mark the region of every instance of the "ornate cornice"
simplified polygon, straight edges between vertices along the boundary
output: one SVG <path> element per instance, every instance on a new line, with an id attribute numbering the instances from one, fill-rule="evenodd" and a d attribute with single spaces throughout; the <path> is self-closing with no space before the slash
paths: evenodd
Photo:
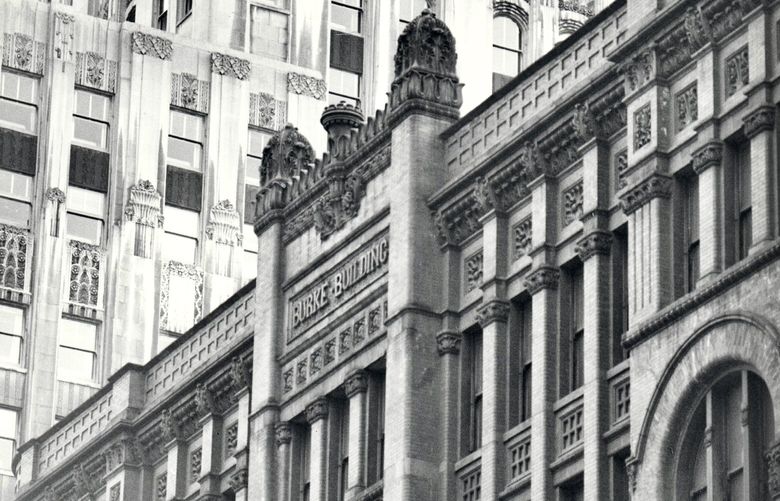
<path id="1" fill-rule="evenodd" d="M 275 425 L 275 442 L 278 448 L 279 447 L 290 444 L 292 439 L 292 425 L 288 422 L 280 422 Z"/>
<path id="2" fill-rule="evenodd" d="M 560 275 L 559 269 L 549 265 L 541 265 L 541 266 L 532 271 L 524 280 L 524 284 L 529 294 L 533 295 L 542 290 L 547 289 L 556 290 L 558 286 Z"/>
<path id="3" fill-rule="evenodd" d="M 477 308 L 477 320 L 481 327 L 485 328 L 493 323 L 498 322 L 506 323 L 508 319 L 510 310 L 509 302 L 505 300 L 493 299 Z"/>
<path id="4" fill-rule="evenodd" d="M 448 354 L 453 355 L 458 355 L 460 352 L 460 344 L 463 336 L 458 332 L 454 331 L 443 331 L 438 333 L 436 337 L 438 355 L 442 356 Z"/>
<path id="5" fill-rule="evenodd" d="M 235 356 L 231 361 L 230 371 L 229 372 L 233 388 L 237 391 L 249 386 L 251 379 L 249 367 L 240 356 Z"/>
<path id="6" fill-rule="evenodd" d="M 595 230 L 590 233 L 579 240 L 576 245 L 575 251 L 583 262 L 595 255 L 609 255 L 612 242 L 612 235 L 608 231 L 602 230 Z"/>
<path id="7" fill-rule="evenodd" d="M 173 49 L 171 40 L 159 37 L 138 31 L 131 33 L 131 51 L 136 54 L 152 56 L 162 60 L 170 60 L 172 55 Z"/>
<path id="8" fill-rule="evenodd" d="M 249 77 L 251 70 L 250 61 L 225 54 L 215 52 L 211 54 L 211 67 L 212 73 L 235 78 L 239 80 L 245 80 Z"/>
<path id="9" fill-rule="evenodd" d="M 309 424 L 313 424 L 322 419 L 326 419 L 328 416 L 328 401 L 326 397 L 320 397 L 315 400 L 305 407 L 305 413 L 306 419 Z"/>
<path id="10" fill-rule="evenodd" d="M 705 144 L 693 153 L 693 170 L 699 175 L 712 166 L 720 165 L 723 157 L 723 142 L 716 140 Z"/>
<path id="11" fill-rule="evenodd" d="M 344 385 L 345 392 L 349 398 L 359 393 L 365 393 L 368 388 L 368 377 L 365 371 L 359 370 L 347 376 Z"/>
<path id="12" fill-rule="evenodd" d="M 620 198 L 623 211 L 626 215 L 630 215 L 642 206 L 656 198 L 671 198 L 671 186 L 672 182 L 670 177 L 662 174 L 653 174 L 634 187 L 625 192 Z"/>
<path id="13" fill-rule="evenodd" d="M 775 106 L 761 106 L 751 112 L 743 118 L 744 126 L 744 133 L 749 139 L 764 131 L 769 131 L 774 129 L 775 123 Z"/>

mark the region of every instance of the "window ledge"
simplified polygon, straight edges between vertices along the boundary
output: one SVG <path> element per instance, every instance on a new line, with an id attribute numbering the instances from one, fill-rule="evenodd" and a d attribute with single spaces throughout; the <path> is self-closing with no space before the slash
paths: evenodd
<path id="1" fill-rule="evenodd" d="M 472 467 L 481 460 L 481 448 L 480 448 L 457 461 L 454 466 L 456 472 Z"/>
<path id="2" fill-rule="evenodd" d="M 27 374 L 28 370 L 24 367 L 20 365 L 9 363 L 0 362 L 0 370 L 6 370 L 22 374 Z"/>
<path id="3" fill-rule="evenodd" d="M 93 381 L 89 381 L 70 379 L 63 379 L 58 377 L 57 381 L 61 383 L 71 384 L 88 387 L 98 390 L 101 389 L 101 385 Z"/>

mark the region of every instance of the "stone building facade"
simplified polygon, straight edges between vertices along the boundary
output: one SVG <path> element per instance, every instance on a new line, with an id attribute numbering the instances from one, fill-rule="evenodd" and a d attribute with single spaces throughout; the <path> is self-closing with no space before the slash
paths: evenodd
<path id="1" fill-rule="evenodd" d="M 318 115 L 327 136 L 327 152 L 320 156 L 302 128 L 284 125 L 270 138 L 263 151 L 253 215 L 258 275 L 144 365 L 127 364 L 85 402 L 45 432 L 21 445 L 13 463 L 18 500 L 395 500 L 780 500 L 780 321 L 776 293 L 780 251 L 780 177 L 777 170 L 776 82 L 780 73 L 780 1 L 629 0 L 612 3 L 463 117 L 458 113 L 464 101 L 457 60 L 464 42 L 429 10 L 410 22 L 399 37 L 387 105 L 368 118 L 356 107 L 337 103 Z"/>
<path id="2" fill-rule="evenodd" d="M 328 137 L 318 121 L 325 105 L 345 100 L 370 110 L 384 106 L 393 76 L 393 58 L 398 34 L 427 4 L 422 0 L 197 0 L 56 0 L 0 0 L 0 305 L 0 498 L 11 498 L 14 486 L 11 464 L 16 446 L 40 435 L 98 391 L 125 363 L 145 364 L 255 277 L 258 257 L 253 204 L 261 183 L 259 168 L 265 143 L 289 121 L 296 124 L 317 152 L 325 151 Z M 487 35 L 461 52 L 461 67 L 479 68 L 466 77 L 465 106 L 472 107 L 587 20 L 606 2 L 459 1 L 437 3 L 431 7 L 463 37 L 476 28 Z"/>

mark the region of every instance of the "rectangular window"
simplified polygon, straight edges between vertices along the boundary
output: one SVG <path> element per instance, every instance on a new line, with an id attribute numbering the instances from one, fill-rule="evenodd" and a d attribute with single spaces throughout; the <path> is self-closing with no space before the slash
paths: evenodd
<path id="1" fill-rule="evenodd" d="M 700 265 L 699 242 L 699 189 L 698 176 L 695 174 L 686 178 L 685 183 L 685 229 L 684 227 L 686 242 L 686 290 L 689 292 L 695 289 L 699 276 Z"/>
<path id="2" fill-rule="evenodd" d="M 249 48 L 251 53 L 286 62 L 288 56 L 289 24 L 289 13 L 285 2 L 271 2 L 276 4 L 276 9 L 258 5 L 250 4 Z"/>
<path id="3" fill-rule="evenodd" d="M 360 106 L 360 85 L 361 75 L 331 67 L 329 70 L 329 95 L 328 100 L 329 104 L 337 104 L 342 101 L 354 106 Z"/>
<path id="4" fill-rule="evenodd" d="M 465 338 L 467 351 L 466 356 L 466 377 L 464 383 L 468 398 L 467 417 L 468 428 L 466 454 L 477 451 L 481 446 L 482 439 L 481 435 L 482 421 L 482 330 L 478 328 L 466 334 Z"/>
<path id="5" fill-rule="evenodd" d="M 164 231 L 163 250 L 163 261 L 175 261 L 186 264 L 195 264 L 200 230 L 200 213 L 167 205 L 165 207 L 163 227 Z"/>
<path id="6" fill-rule="evenodd" d="M 248 139 L 247 158 L 245 180 L 246 184 L 256 186 L 261 186 L 260 171 L 263 151 L 267 143 L 272 136 L 270 132 L 257 129 L 249 129 L 248 134 Z"/>
<path id="7" fill-rule="evenodd" d="M 338 490 L 339 490 L 338 501 L 345 501 L 348 487 L 349 451 L 349 403 L 346 399 L 339 402 L 339 441 L 338 445 L 339 449 L 339 469 L 338 473 L 339 477 Z"/>
<path id="8" fill-rule="evenodd" d="M 30 224 L 33 177 L 6 170 L 0 169 L 0 222 L 18 227 L 29 228 Z"/>
<path id="9" fill-rule="evenodd" d="M 24 333 L 24 311 L 20 308 L 13 307 L 0 304 L 0 363 L 16 365 L 20 363 L 22 346 Z"/>
<path id="10" fill-rule="evenodd" d="M 399 3 L 399 34 L 402 32 L 406 25 L 418 16 L 423 10 L 427 8 L 426 0 L 401 0 Z"/>
<path id="11" fill-rule="evenodd" d="M 66 198 L 67 216 L 67 231 L 66 236 L 71 239 L 78 240 L 97 245 L 101 243 L 104 224 L 105 204 L 105 194 L 72 186 L 69 186 Z"/>
<path id="12" fill-rule="evenodd" d="M 310 491 L 311 449 L 311 430 L 310 426 L 304 426 L 299 436 L 299 445 L 298 464 L 300 465 L 299 486 L 299 498 L 303 501 L 309 501 Z"/>
<path id="13" fill-rule="evenodd" d="M 570 311 L 569 326 L 570 335 L 569 344 L 569 356 L 570 386 L 569 391 L 572 391 L 582 386 L 584 377 L 584 369 L 583 365 L 584 359 L 584 312 L 583 295 L 584 291 L 583 276 L 583 270 L 581 264 L 572 270 L 569 276 L 570 294 L 569 313 Z"/>
<path id="14" fill-rule="evenodd" d="M 243 224 L 243 244 L 244 252 L 243 273 L 242 275 L 245 282 L 249 281 L 257 276 L 257 238 L 254 232 L 253 225 L 249 224 Z"/>
<path id="15" fill-rule="evenodd" d="M 369 439 L 367 461 L 368 459 L 368 484 L 370 485 L 382 479 L 384 472 L 385 426 L 385 372 L 373 373 L 373 384 L 370 390 Z"/>
<path id="16" fill-rule="evenodd" d="M 362 18 L 363 12 L 362 7 L 362 0 L 333 0 L 331 3 L 331 16 L 330 21 L 331 29 L 343 33 L 361 34 L 362 30 Z"/>
<path id="17" fill-rule="evenodd" d="M 97 350 L 97 325 L 62 317 L 60 321 L 59 346 L 57 361 L 57 373 L 60 380 L 75 382 L 93 382 L 96 376 Z"/>
<path id="18" fill-rule="evenodd" d="M 512 303 L 512 315 L 510 319 L 511 338 L 508 350 L 509 354 L 510 380 L 510 394 L 518 396 L 510 399 L 510 427 L 531 418 L 532 377 L 532 300 L 528 296 L 520 300 Z"/>
<path id="19" fill-rule="evenodd" d="M 110 100 L 107 96 L 85 91 L 77 88 L 75 94 L 75 111 L 73 115 L 74 124 L 72 144 L 92 149 L 103 151 L 107 150 L 108 143 Z"/>
<path id="20" fill-rule="evenodd" d="M 8 128 L 32 135 L 36 134 L 37 128 L 37 113 L 38 91 L 39 82 L 35 78 L 3 70 L 1 75 L 2 79 L 0 86 L 0 127 Z"/>
<path id="21" fill-rule="evenodd" d="M 750 148 L 750 144 L 747 140 L 738 145 L 735 152 L 734 193 L 735 200 L 736 234 L 736 255 L 739 260 L 743 259 L 747 256 L 752 243 L 752 206 L 751 183 Z"/>
<path id="22" fill-rule="evenodd" d="M 167 165 L 200 172 L 202 171 L 203 129 L 203 119 L 198 116 L 174 110 L 170 111 L 170 125 L 168 141 Z"/>
<path id="23" fill-rule="evenodd" d="M 155 0 L 155 27 L 160 30 L 167 31 L 168 4 L 168 0 Z"/>
<path id="24" fill-rule="evenodd" d="M 16 411 L 6 408 L 0 408 L 0 475 L 13 475 L 12 466 L 12 462 L 15 451 L 16 444 L 18 416 Z"/>
<path id="25" fill-rule="evenodd" d="M 559 499 L 562 501 L 584 501 L 584 488 L 582 479 L 581 479 L 568 483 L 570 484 L 565 485 L 560 488 L 560 495 Z"/>
<path id="26" fill-rule="evenodd" d="M 611 255 L 612 263 L 612 302 L 613 306 L 612 315 L 612 367 L 625 360 L 626 354 L 622 346 L 622 336 L 628 329 L 629 323 L 628 280 L 628 229 L 625 225 L 613 233 L 613 242 Z"/>
<path id="27" fill-rule="evenodd" d="M 193 5 L 193 0 L 178 0 L 177 7 L 177 25 L 183 21 L 183 20 L 189 16 L 192 11 Z"/>

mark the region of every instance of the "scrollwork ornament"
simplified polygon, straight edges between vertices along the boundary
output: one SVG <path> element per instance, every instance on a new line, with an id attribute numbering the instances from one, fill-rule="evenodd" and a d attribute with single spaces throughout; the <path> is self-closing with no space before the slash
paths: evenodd
<path id="1" fill-rule="evenodd" d="M 60 188 L 56 187 L 51 187 L 46 190 L 45 195 L 46 199 L 51 202 L 55 202 L 61 204 L 65 202 L 66 196 L 64 192 Z"/>
<path id="2" fill-rule="evenodd" d="M 750 113 L 743 119 L 744 125 L 744 132 L 747 138 L 751 139 L 761 132 L 773 130 L 775 125 L 775 110 L 773 106 L 762 106 Z"/>
<path id="3" fill-rule="evenodd" d="M 212 72 L 221 75 L 233 77 L 239 80 L 246 80 L 249 76 L 251 69 L 251 63 L 247 60 L 221 53 L 211 53 L 211 62 Z"/>
<path id="4" fill-rule="evenodd" d="M 238 492 L 243 489 L 246 489 L 248 484 L 248 471 L 245 467 L 241 469 L 239 469 L 232 474 L 230 478 L 230 486 L 234 492 Z"/>
<path id="5" fill-rule="evenodd" d="M 150 55 L 162 60 L 170 60 L 173 50 L 173 48 L 171 40 L 166 39 L 138 31 L 131 34 L 131 52 L 142 55 Z"/>

